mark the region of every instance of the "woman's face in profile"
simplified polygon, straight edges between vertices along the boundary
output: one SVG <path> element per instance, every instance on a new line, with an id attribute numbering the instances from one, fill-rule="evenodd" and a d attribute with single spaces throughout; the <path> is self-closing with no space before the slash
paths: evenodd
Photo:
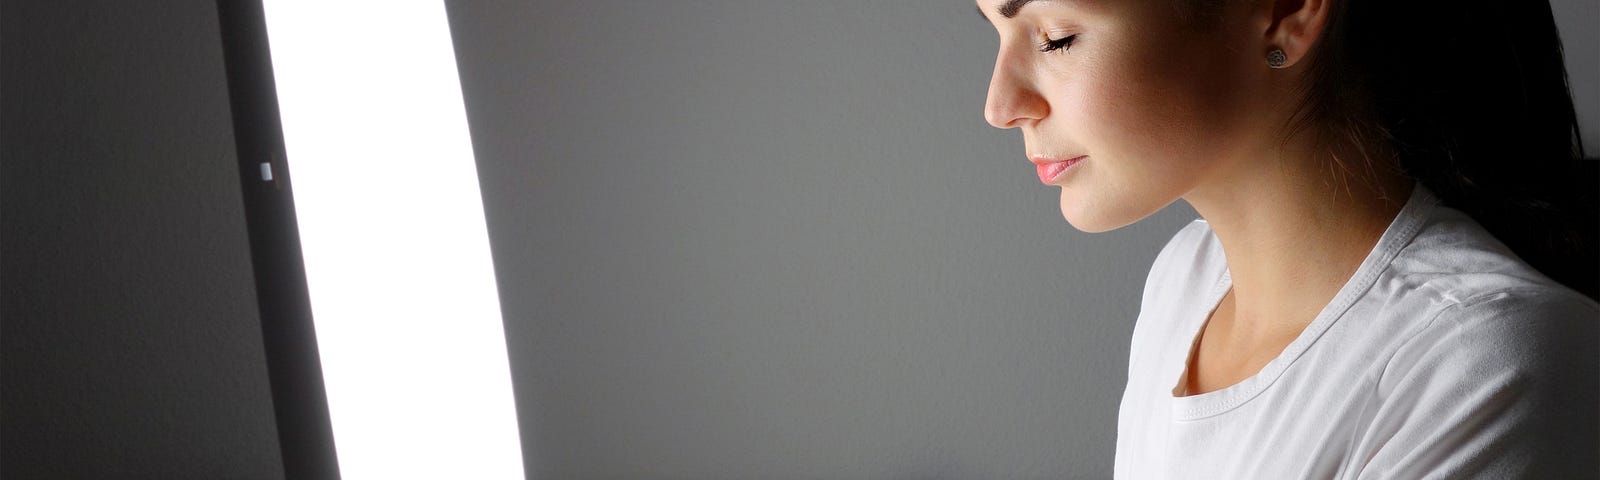
<path id="1" fill-rule="evenodd" d="M 1060 208 L 1065 219 L 1080 231 L 1103 232 L 1133 223 L 1177 200 L 1203 181 L 1227 182 L 1227 166 L 1240 159 L 1259 157 L 1270 124 L 1261 120 L 1277 101 L 1285 104 L 1283 93 L 1266 91 L 1268 70 L 1260 40 L 1246 33 L 1265 31 L 1265 22 L 1256 30 L 1244 9 L 1232 8 L 1219 26 L 1208 30 L 1185 26 L 1172 3 L 1185 0 L 977 0 L 978 8 L 997 30 L 1000 41 L 984 113 L 993 127 L 1020 129 L 1029 160 L 1046 161 L 1088 156 L 1057 176 L 1040 180 L 1061 187 Z M 1017 168 L 1035 168 L 1034 164 L 1020 163 Z"/>

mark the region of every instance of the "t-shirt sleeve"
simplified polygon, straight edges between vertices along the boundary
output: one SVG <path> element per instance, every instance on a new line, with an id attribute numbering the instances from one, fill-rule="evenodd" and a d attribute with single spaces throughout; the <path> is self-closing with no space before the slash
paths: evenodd
<path id="1" fill-rule="evenodd" d="M 1600 330 L 1600 308 L 1586 298 L 1553 291 L 1487 293 L 1447 307 L 1402 345 L 1388 362 L 1375 392 L 1379 402 L 1357 457 L 1365 460 L 1358 478 L 1459 479 L 1600 478 L 1600 357 L 1597 353 L 1597 334 Z"/>

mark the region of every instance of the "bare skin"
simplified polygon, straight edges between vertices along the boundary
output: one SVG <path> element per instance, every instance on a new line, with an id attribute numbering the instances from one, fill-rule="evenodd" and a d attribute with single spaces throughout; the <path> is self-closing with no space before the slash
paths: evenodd
<path id="1" fill-rule="evenodd" d="M 1038 0 L 1020 3 L 1008 18 L 1004 0 L 977 0 L 978 9 L 994 24 L 1001 41 L 984 114 L 993 127 L 1021 130 L 1029 158 L 1050 160 L 1089 156 L 1050 184 L 1062 187 L 1060 207 L 1067 222 L 1085 232 L 1102 232 L 1131 224 L 1182 198 L 1207 220 L 1222 244 L 1234 284 L 1198 337 L 1184 384 L 1177 385 L 1175 395 L 1204 393 L 1226 387 L 1255 374 L 1305 329 L 1355 272 L 1410 194 L 1411 179 L 1380 167 L 1364 182 L 1329 169 L 1328 152 L 1316 151 L 1307 132 L 1284 139 L 1308 52 L 1320 36 L 1328 14 L 1328 0 L 1239 0 L 1230 5 L 1216 30 L 1198 31 L 1181 23 L 1166 0 Z M 1287 68 L 1269 69 L 1265 54 L 1280 47 L 1290 59 Z M 1070 36 L 1070 46 L 1042 51 Z"/>

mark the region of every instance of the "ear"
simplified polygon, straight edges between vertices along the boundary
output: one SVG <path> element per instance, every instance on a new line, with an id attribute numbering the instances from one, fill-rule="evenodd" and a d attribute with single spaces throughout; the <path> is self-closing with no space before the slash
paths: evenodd
<path id="1" fill-rule="evenodd" d="M 1261 16 L 1256 17 L 1264 20 L 1265 25 L 1261 55 L 1264 60 L 1269 52 L 1275 48 L 1283 50 L 1287 57 L 1285 68 L 1295 65 L 1307 56 L 1323 31 L 1330 12 L 1332 0 L 1263 0 L 1259 3 Z"/>

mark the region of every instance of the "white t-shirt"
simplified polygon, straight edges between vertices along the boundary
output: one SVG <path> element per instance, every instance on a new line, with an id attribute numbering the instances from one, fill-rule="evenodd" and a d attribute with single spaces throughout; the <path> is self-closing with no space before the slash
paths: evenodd
<path id="1" fill-rule="evenodd" d="M 1220 243 L 1202 218 L 1180 230 L 1158 255 L 1145 286 L 1141 310 L 1132 337 L 1127 383 L 1120 405 L 1114 474 L 1118 479 L 1233 479 L 1600 478 L 1600 305 L 1529 267 L 1471 218 L 1440 203 L 1432 192 L 1417 183 L 1411 197 L 1349 281 L 1299 336 L 1259 372 L 1227 388 L 1190 396 L 1174 396 L 1199 329 L 1232 283 Z"/>

